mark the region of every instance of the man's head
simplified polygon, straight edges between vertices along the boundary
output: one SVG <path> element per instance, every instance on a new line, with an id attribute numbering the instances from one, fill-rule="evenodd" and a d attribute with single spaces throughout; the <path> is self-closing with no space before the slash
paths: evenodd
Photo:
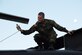
<path id="1" fill-rule="evenodd" d="M 43 12 L 39 12 L 38 15 L 38 21 L 40 22 L 44 21 L 45 15 Z"/>

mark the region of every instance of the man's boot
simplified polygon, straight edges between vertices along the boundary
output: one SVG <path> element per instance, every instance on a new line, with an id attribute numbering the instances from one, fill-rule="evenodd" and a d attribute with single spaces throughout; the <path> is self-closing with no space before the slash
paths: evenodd
<path id="1" fill-rule="evenodd" d="M 54 46 L 53 43 L 50 43 L 48 49 L 49 50 L 54 50 Z"/>
<path id="2" fill-rule="evenodd" d="M 38 50 L 44 50 L 44 47 L 42 43 L 37 43 L 38 45 Z"/>
<path id="3" fill-rule="evenodd" d="M 53 46 L 49 46 L 48 49 L 49 50 L 54 50 L 54 47 Z"/>

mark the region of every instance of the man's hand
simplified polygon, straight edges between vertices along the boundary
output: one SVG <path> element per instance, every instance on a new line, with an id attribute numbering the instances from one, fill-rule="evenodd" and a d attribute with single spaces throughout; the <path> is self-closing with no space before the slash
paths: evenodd
<path id="1" fill-rule="evenodd" d="M 20 26 L 17 24 L 16 23 L 16 27 L 18 31 L 21 31 L 22 30 Z"/>

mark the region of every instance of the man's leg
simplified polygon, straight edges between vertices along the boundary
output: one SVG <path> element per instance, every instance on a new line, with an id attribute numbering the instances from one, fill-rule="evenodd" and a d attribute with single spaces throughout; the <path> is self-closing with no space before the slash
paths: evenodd
<path id="1" fill-rule="evenodd" d="M 50 50 L 54 49 L 54 45 L 56 41 L 56 37 L 53 35 L 49 36 L 42 36 L 42 42 L 44 43 L 43 46 L 44 44 L 44 49 L 52 49 Z"/>
<path id="2" fill-rule="evenodd" d="M 34 37 L 35 42 L 38 44 L 40 50 L 41 49 L 43 48 L 41 37 L 41 35 L 40 34 L 36 34 Z"/>
<path id="3" fill-rule="evenodd" d="M 44 49 L 47 50 L 49 46 L 49 42 L 50 41 L 46 40 L 42 42 L 44 43 L 43 46 L 44 44 Z"/>
<path id="4" fill-rule="evenodd" d="M 56 42 L 56 37 L 53 33 L 49 38 L 49 45 L 48 49 L 53 50 L 54 48 L 55 50 L 54 45 Z"/>

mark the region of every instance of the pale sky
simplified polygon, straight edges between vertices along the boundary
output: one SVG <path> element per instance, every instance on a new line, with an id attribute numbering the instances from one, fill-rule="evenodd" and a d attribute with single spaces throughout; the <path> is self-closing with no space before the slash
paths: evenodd
<path id="1" fill-rule="evenodd" d="M 7 37 L 16 32 L 17 31 L 16 26 L 16 24 L 19 24 L 20 25 L 22 29 L 26 29 L 26 30 L 30 28 L 37 20 L 37 14 L 42 11 L 43 12 L 45 13 L 46 17 L 46 18 L 51 19 L 55 21 L 62 26 L 65 27 L 70 31 L 70 30 L 74 30 L 78 29 L 82 27 L 82 0 L 0 0 L 0 12 L 2 12 L 18 16 L 25 17 L 30 19 L 28 24 L 24 24 L 15 22 L 8 21 L 0 19 L 0 40 L 2 40 Z M 22 35 L 19 31 L 18 33 L 8 39 L 4 40 L 6 41 L 0 42 L 0 50 L 17 50 L 26 49 L 30 47 L 32 47 L 38 45 L 34 42 L 33 37 L 37 32 L 34 33 L 29 35 Z M 58 35 L 58 37 L 59 37 L 66 34 L 66 33 L 58 31 L 55 29 Z"/>

